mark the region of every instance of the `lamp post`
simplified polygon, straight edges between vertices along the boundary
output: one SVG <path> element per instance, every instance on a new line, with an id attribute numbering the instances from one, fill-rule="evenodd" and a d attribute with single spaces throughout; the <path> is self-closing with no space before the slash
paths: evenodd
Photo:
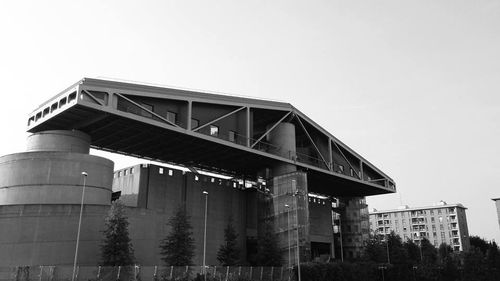
<path id="1" fill-rule="evenodd" d="M 85 193 L 86 179 L 88 175 L 85 171 L 80 174 L 83 176 L 83 182 L 82 191 L 81 202 L 79 218 L 77 236 L 75 252 L 73 270 L 72 277 L 72 281 L 75 281 L 76 267 L 78 255 L 79 244 L 81 225 L 82 218 L 84 199 Z"/>
<path id="2" fill-rule="evenodd" d="M 386 245 L 387 259 L 387 263 L 390 264 L 390 260 L 389 245 L 389 236 L 386 232 L 388 231 L 386 231 L 385 222 L 385 217 L 383 221 L 384 229 L 384 233 L 386 240 Z"/>
<path id="3" fill-rule="evenodd" d="M 290 231 L 289 227 L 290 223 L 290 209 L 289 211 L 290 206 L 287 204 L 285 204 L 285 207 L 287 211 L 287 224 L 288 248 L 288 267 L 290 271 L 291 267 L 291 248 Z"/>
<path id="4" fill-rule="evenodd" d="M 203 193 L 205 196 L 205 203 L 204 222 L 204 230 L 203 249 L 203 268 L 204 280 L 206 280 L 206 243 L 207 225 L 207 213 L 208 207 L 207 209 L 208 203 L 208 193 L 207 191 L 203 191 Z"/>

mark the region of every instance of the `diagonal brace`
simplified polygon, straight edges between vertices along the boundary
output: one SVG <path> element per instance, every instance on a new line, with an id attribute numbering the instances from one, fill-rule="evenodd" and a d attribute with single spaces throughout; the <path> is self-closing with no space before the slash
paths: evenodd
<path id="1" fill-rule="evenodd" d="M 81 90 L 93 100 L 97 103 L 102 106 L 104 106 L 104 104 L 98 99 L 96 97 L 86 90 Z"/>
<path id="2" fill-rule="evenodd" d="M 351 164 L 340 148 L 334 140 L 333 142 L 334 144 L 337 149 L 340 153 L 341 155 L 348 164 L 352 170 L 353 169 L 355 172 L 356 170 Z M 360 175 L 357 173 L 355 173 L 359 179 L 361 179 Z"/>
<path id="3" fill-rule="evenodd" d="M 289 111 L 268 130 L 252 144 L 250 148 L 252 148 L 258 143 L 265 137 L 277 126 L 287 117 L 293 112 L 291 111 Z"/>
<path id="4" fill-rule="evenodd" d="M 121 94 L 117 93 L 114 93 L 118 96 L 128 101 L 138 107 L 145 111 L 162 120 L 171 125 L 176 127 L 181 128 L 181 127 L 165 118 L 162 116 L 144 107 L 130 99 Z"/>
<path id="5" fill-rule="evenodd" d="M 308 138 L 314 147 L 316 151 L 321 158 L 325 165 L 330 171 L 331 169 L 331 168 L 327 161 L 325 159 L 320 151 L 311 137 L 301 120 L 299 116 L 295 115 L 295 116 L 302 128 L 306 134 Z"/>
<path id="6" fill-rule="evenodd" d="M 201 126 L 195 128 L 191 131 L 195 132 L 218 121 L 223 119 L 244 109 L 246 108 L 246 105 L 235 110 L 217 118 Z"/>

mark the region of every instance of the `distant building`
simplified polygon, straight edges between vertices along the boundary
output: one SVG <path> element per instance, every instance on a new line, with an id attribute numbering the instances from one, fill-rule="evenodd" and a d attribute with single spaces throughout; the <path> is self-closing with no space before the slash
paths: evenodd
<path id="1" fill-rule="evenodd" d="M 436 247 L 443 243 L 450 245 L 456 251 L 468 251 L 469 247 L 469 236 L 465 208 L 462 204 L 448 204 L 441 200 L 437 205 L 428 207 L 421 207 L 411 208 L 407 206 L 403 206 L 395 210 L 374 211 L 370 213 L 370 229 L 375 234 L 389 234 L 392 230 L 404 240 L 402 241 L 412 240 L 418 244 L 422 238 L 426 238 Z"/>
<path id="2" fill-rule="evenodd" d="M 495 202 L 496 205 L 498 220 L 500 226 L 500 198 L 493 198 L 495 199 L 491 199 Z"/>

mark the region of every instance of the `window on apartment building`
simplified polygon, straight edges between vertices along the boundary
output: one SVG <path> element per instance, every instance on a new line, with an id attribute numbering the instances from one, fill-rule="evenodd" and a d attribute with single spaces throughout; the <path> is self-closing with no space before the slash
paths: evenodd
<path id="1" fill-rule="evenodd" d="M 160 167 L 158 171 L 160 173 L 158 174 L 163 174 L 164 173 L 164 169 Z"/>
<path id="2" fill-rule="evenodd" d="M 440 215 L 439 220 L 439 222 L 442 223 L 443 221 L 443 219 Z"/>
<path id="3" fill-rule="evenodd" d="M 430 215 L 434 215 L 434 210 L 430 210 Z"/>
<path id="4" fill-rule="evenodd" d="M 431 217 L 431 223 L 435 223 L 435 218 L 433 217 Z"/>
<path id="5" fill-rule="evenodd" d="M 442 214 L 442 213 L 441 209 L 438 209 L 438 214 Z"/>
<path id="6" fill-rule="evenodd" d="M 118 177 L 121 177 L 122 173 L 120 170 L 118 173 Z"/>
<path id="7" fill-rule="evenodd" d="M 168 170 L 168 174 L 169 176 L 173 176 L 173 170 Z"/>
<path id="8" fill-rule="evenodd" d="M 437 237 L 437 232 L 434 231 L 433 233 L 433 237 Z"/>
<path id="9" fill-rule="evenodd" d="M 444 225 L 442 224 L 440 224 L 440 230 L 444 230 Z"/>
<path id="10" fill-rule="evenodd" d="M 210 135 L 213 136 L 217 137 L 219 134 L 219 127 L 214 125 L 210 125 Z"/>
<path id="11" fill-rule="evenodd" d="M 124 176 L 128 175 L 127 174 L 127 170 L 126 169 L 122 172 L 124 172 Z"/>
<path id="12" fill-rule="evenodd" d="M 229 139 L 229 141 L 234 142 L 236 142 L 236 132 L 232 131 L 229 131 L 228 135 Z"/>
<path id="13" fill-rule="evenodd" d="M 195 129 L 195 128 L 199 127 L 199 120 L 197 119 L 192 118 L 191 121 L 191 129 Z"/>
<path id="14" fill-rule="evenodd" d="M 133 174 L 134 172 L 134 168 L 132 168 L 134 167 L 130 168 L 130 174 Z"/>
<path id="15" fill-rule="evenodd" d="M 432 225 L 432 230 L 436 231 L 434 230 L 436 230 L 436 226 L 434 225 Z"/>
<path id="16" fill-rule="evenodd" d="M 177 113 L 169 111 L 167 111 L 167 120 L 172 123 L 175 124 L 176 124 L 177 120 Z"/>
<path id="17" fill-rule="evenodd" d="M 354 171 L 351 167 L 350 169 L 350 176 L 353 177 L 354 177 Z"/>
<path id="18" fill-rule="evenodd" d="M 344 166 L 343 165 L 339 165 L 339 169 L 341 173 L 342 172 L 343 174 L 344 170 Z"/>
<path id="19" fill-rule="evenodd" d="M 444 241 L 445 239 L 445 232 L 441 232 L 441 240 Z"/>

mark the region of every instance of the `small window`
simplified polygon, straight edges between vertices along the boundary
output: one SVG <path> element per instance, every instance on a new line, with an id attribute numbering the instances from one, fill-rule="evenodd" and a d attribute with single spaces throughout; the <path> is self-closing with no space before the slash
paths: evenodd
<path id="1" fill-rule="evenodd" d="M 234 142 L 236 142 L 236 133 L 233 131 L 229 131 L 229 141 Z"/>
<path id="2" fill-rule="evenodd" d="M 177 113 L 169 111 L 167 111 L 167 120 L 174 124 L 176 124 L 177 120 Z"/>
<path id="3" fill-rule="evenodd" d="M 199 125 L 199 120 L 192 118 L 191 121 L 191 129 L 197 128 Z"/>
<path id="4" fill-rule="evenodd" d="M 67 100 L 65 96 L 64 98 L 62 98 L 59 102 L 59 107 L 61 107 L 66 104 L 66 100 Z"/>
<path id="5" fill-rule="evenodd" d="M 350 172 L 351 177 L 354 177 L 354 171 L 351 167 Z"/>
<path id="6" fill-rule="evenodd" d="M 130 168 L 130 174 L 133 174 L 134 172 L 134 168 L 132 168 L 134 167 Z"/>
<path id="7" fill-rule="evenodd" d="M 195 181 L 198 181 L 199 179 L 199 178 L 196 174 L 194 177 Z"/>
<path id="8" fill-rule="evenodd" d="M 173 170 L 168 170 L 168 175 L 171 176 L 173 175 Z"/>
<path id="9" fill-rule="evenodd" d="M 164 169 L 160 167 L 159 170 L 159 174 L 164 174 Z"/>
<path id="10" fill-rule="evenodd" d="M 35 117 L 33 116 L 29 118 L 28 122 L 28 126 L 30 126 L 32 122 L 36 121 L 35 120 Z"/>
<path id="11" fill-rule="evenodd" d="M 343 165 L 339 165 L 339 170 L 342 174 L 344 171 L 344 166 Z"/>
<path id="12" fill-rule="evenodd" d="M 214 183 L 215 181 L 215 179 L 213 178 L 211 178 L 211 182 Z"/>
<path id="13" fill-rule="evenodd" d="M 48 113 L 49 115 L 50 110 L 48 106 L 47 109 L 46 107 L 43 111 L 43 117 L 45 117 Z"/>
<path id="14" fill-rule="evenodd" d="M 57 102 L 53 104 L 52 104 L 51 108 L 51 112 L 52 112 L 58 108 L 58 103 Z"/>
<path id="15" fill-rule="evenodd" d="M 76 93 L 75 92 L 71 94 L 70 94 L 68 98 L 68 102 L 70 102 L 74 100 L 76 100 Z"/>
<path id="16" fill-rule="evenodd" d="M 217 137 L 219 134 L 219 127 L 214 125 L 210 125 L 210 135 L 213 136 Z"/>
<path id="17" fill-rule="evenodd" d="M 118 177 L 121 177 L 122 173 L 120 170 L 118 173 Z"/>
<path id="18" fill-rule="evenodd" d="M 233 188 L 236 188 L 236 184 L 237 183 L 233 182 Z"/>
<path id="19" fill-rule="evenodd" d="M 128 175 L 127 174 L 127 170 L 122 171 L 124 172 L 124 176 Z"/>

